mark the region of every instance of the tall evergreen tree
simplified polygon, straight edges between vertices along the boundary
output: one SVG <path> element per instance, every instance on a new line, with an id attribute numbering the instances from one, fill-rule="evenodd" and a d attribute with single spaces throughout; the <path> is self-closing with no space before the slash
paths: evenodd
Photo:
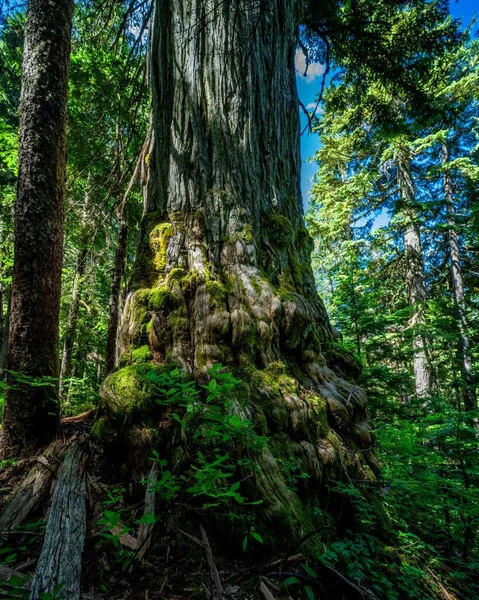
<path id="1" fill-rule="evenodd" d="M 20 133 L 19 170 L 15 211 L 15 254 L 13 275 L 8 358 L 9 376 L 3 419 L 1 452 L 4 457 L 16 456 L 35 446 L 56 429 L 59 419 L 58 384 L 51 380 L 48 385 L 35 385 L 35 378 L 47 376 L 58 378 L 58 338 L 63 236 L 63 206 L 65 187 L 66 149 L 66 108 L 73 0 L 63 0 L 53 3 L 46 0 L 30 0 L 28 10 L 22 76 L 22 93 L 20 107 Z"/>

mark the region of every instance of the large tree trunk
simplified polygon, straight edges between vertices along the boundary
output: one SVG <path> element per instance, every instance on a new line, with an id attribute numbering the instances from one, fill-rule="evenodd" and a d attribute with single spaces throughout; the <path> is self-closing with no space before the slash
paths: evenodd
<path id="1" fill-rule="evenodd" d="M 66 107 L 73 0 L 30 0 L 26 27 L 20 111 L 19 171 L 15 215 L 15 246 L 8 360 L 9 372 L 2 431 L 2 457 L 15 456 L 29 450 L 54 432 L 59 421 L 58 385 L 34 386 L 19 382 L 12 372 L 18 372 L 31 378 L 47 376 L 58 377 L 58 333 L 61 281 L 63 230 L 63 202 L 65 187 L 66 149 Z"/>
<path id="2" fill-rule="evenodd" d="M 409 302 L 413 312 L 411 323 L 414 332 L 413 337 L 415 392 L 417 397 L 424 397 L 430 395 L 430 380 L 431 376 L 426 353 L 426 341 L 424 333 L 425 321 L 425 312 L 427 297 L 423 257 L 417 211 L 415 207 L 415 189 L 411 173 L 410 154 L 408 148 L 401 148 L 397 155 L 397 172 L 398 184 L 402 206 L 401 212 L 405 222 L 404 237 L 404 246 Z"/>
<path id="3" fill-rule="evenodd" d="M 472 365 L 472 358 L 468 331 L 468 327 L 461 262 L 460 240 L 457 230 L 456 215 L 454 203 L 454 189 L 450 172 L 445 170 L 443 179 L 447 214 L 449 247 L 451 266 L 451 276 L 459 335 L 459 350 L 463 383 L 463 401 L 465 410 L 476 410 L 477 402 Z M 449 160 L 449 151 L 445 143 L 442 147 L 442 161 L 445 165 Z"/>
<path id="4" fill-rule="evenodd" d="M 332 346 L 335 336 L 316 290 L 310 262 L 312 242 L 303 222 L 300 183 L 299 124 L 294 62 L 301 2 L 297 0 L 236 0 L 196 2 L 189 0 L 157 0 L 152 41 L 152 61 L 154 150 L 151 156 L 149 186 L 131 292 L 127 298 L 121 329 L 121 361 L 127 361 L 133 349 L 147 344 L 156 364 L 175 362 L 198 378 L 214 363 L 228 365 L 249 386 L 244 398 L 250 418 L 270 440 L 259 461 L 262 469 L 255 475 L 256 491 L 263 498 L 262 515 L 285 525 L 284 532 L 311 526 L 313 508 L 330 477 L 341 479 L 346 470 L 363 478 L 373 477 L 364 467 L 365 459 L 375 466 L 364 391 L 338 374 L 340 367 L 357 377 L 355 362 Z M 101 392 L 106 411 L 119 417 L 126 403 L 144 400 L 144 394 L 135 394 L 132 367 L 127 367 L 108 376 Z M 303 472 L 310 474 L 308 493 L 317 499 L 309 504 L 288 486 L 279 460 L 294 457 Z"/>

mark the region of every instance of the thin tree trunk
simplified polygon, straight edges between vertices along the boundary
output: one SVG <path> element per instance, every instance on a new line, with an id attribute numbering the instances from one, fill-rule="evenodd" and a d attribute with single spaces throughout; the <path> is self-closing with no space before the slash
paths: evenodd
<path id="1" fill-rule="evenodd" d="M 15 214 L 15 236 L 9 347 L 8 354 L 9 375 L 4 410 L 1 453 L 4 458 L 27 452 L 53 434 L 59 423 L 58 384 L 33 386 L 24 381 L 20 385 L 13 372 L 18 372 L 30 378 L 59 377 L 58 343 L 63 234 L 63 204 L 65 189 L 66 157 L 66 111 L 73 0 L 30 0 L 26 25 L 20 110 L 19 170 Z"/>
<path id="2" fill-rule="evenodd" d="M 124 305 L 126 294 L 122 287 L 122 279 L 125 272 L 125 264 L 128 247 L 128 227 L 125 217 L 125 206 L 131 191 L 139 176 L 141 183 L 144 197 L 145 197 L 149 171 L 148 167 L 152 146 L 152 125 L 150 116 L 150 125 L 134 171 L 117 211 L 118 221 L 118 237 L 113 270 L 109 304 L 109 314 L 107 342 L 105 374 L 111 372 L 117 364 L 119 353 L 119 325 L 121 310 Z M 118 176 L 121 170 L 119 152 L 116 156 Z"/>
<path id="3" fill-rule="evenodd" d="M 457 230 L 456 215 L 454 201 L 454 189 L 450 171 L 445 169 L 443 180 L 447 214 L 449 247 L 451 266 L 451 276 L 459 335 L 459 350 L 463 383 L 463 401 L 465 410 L 475 410 L 477 406 L 477 398 L 474 381 L 470 343 L 468 335 L 468 327 L 461 262 L 460 240 Z M 442 163 L 446 165 L 449 160 L 449 148 L 443 143 L 442 148 Z"/>
<path id="4" fill-rule="evenodd" d="M 4 302 L 4 289 L 3 284 L 0 283 L 0 347 L 2 346 L 5 329 L 5 323 Z M 1 268 L 1 263 L 0 266 Z"/>
<path id="5" fill-rule="evenodd" d="M 106 359 L 106 374 L 113 370 L 116 365 L 117 359 L 118 333 L 121 285 L 124 271 L 127 249 L 128 227 L 121 208 L 118 215 L 118 241 L 115 256 L 111 287 L 109 303 L 109 314 L 107 340 Z"/>
<path id="6" fill-rule="evenodd" d="M 120 298 L 122 277 L 124 273 L 128 238 L 128 229 L 125 217 L 125 206 L 127 198 L 135 181 L 141 165 L 143 156 L 143 147 L 139 159 L 135 168 L 126 192 L 124 197 L 120 202 L 120 190 L 117 184 L 116 194 L 118 205 L 117 213 L 118 223 L 118 236 L 114 262 L 109 302 L 109 313 L 105 367 L 106 375 L 116 367 L 118 354 L 118 331 L 120 312 Z M 120 131 L 117 123 L 116 130 L 116 141 L 115 160 L 117 181 L 120 181 L 121 165 L 120 142 Z"/>
<path id="7" fill-rule="evenodd" d="M 65 388 L 65 380 L 72 376 L 72 363 L 73 355 L 81 296 L 81 283 L 86 267 L 86 260 L 88 253 L 87 243 L 88 243 L 89 232 L 88 227 L 89 193 L 87 192 L 84 200 L 81 229 L 80 244 L 76 260 L 71 302 L 63 341 L 63 345 L 62 358 L 60 370 L 60 397 L 62 398 L 66 395 Z M 68 385 L 68 390 L 70 389 L 70 385 Z"/>
<path id="8" fill-rule="evenodd" d="M 11 305 L 11 294 L 10 290 L 2 289 L 2 323 L 1 328 L 2 328 L 0 348 L 0 377 L 2 376 L 4 371 L 7 367 L 7 354 L 8 350 L 9 328 Z M 3 305 L 6 298 L 6 310 L 4 313 L 4 306 Z"/>
<path id="9" fill-rule="evenodd" d="M 60 396 L 63 397 L 65 393 L 65 381 L 72 376 L 72 362 L 76 333 L 81 296 L 81 281 L 85 271 L 87 248 L 81 248 L 78 253 L 76 262 L 74 279 L 72 291 L 72 296 L 69 311 L 63 342 L 62 358 L 60 372 Z"/>
<path id="10" fill-rule="evenodd" d="M 0 283 L 0 377 L 2 377 L 7 364 L 7 356 L 9 332 L 9 327 L 11 304 L 11 290 L 10 286 L 6 286 L 2 283 Z M 0 215 L 0 242 L 1 244 L 5 243 L 4 236 L 4 232 L 5 226 L 4 221 Z M 5 269 L 4 261 L 0 259 L 0 275 L 2 279 L 6 279 L 9 276 Z"/>
<path id="11" fill-rule="evenodd" d="M 404 239 L 404 245 L 407 283 L 408 287 L 409 303 L 413 310 L 411 325 L 413 329 L 413 339 L 415 391 L 417 397 L 424 397 L 430 394 L 430 383 L 431 375 L 426 353 L 426 341 L 424 333 L 425 319 L 425 312 L 427 297 L 423 257 L 417 211 L 415 207 L 415 189 L 411 173 L 410 154 L 407 149 L 401 148 L 397 155 L 397 173 L 400 196 L 403 204 L 402 215 L 405 220 Z"/>

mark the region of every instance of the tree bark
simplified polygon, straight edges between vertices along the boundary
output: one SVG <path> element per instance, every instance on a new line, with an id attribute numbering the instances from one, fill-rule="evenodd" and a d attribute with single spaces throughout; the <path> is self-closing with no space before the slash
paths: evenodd
<path id="1" fill-rule="evenodd" d="M 60 370 L 60 397 L 65 396 L 65 380 L 72 376 L 72 364 L 73 352 L 75 341 L 81 297 L 80 284 L 85 271 L 87 252 L 87 247 L 81 247 L 78 252 L 76 261 L 74 278 L 72 291 L 72 295 L 63 342 L 62 360 Z"/>
<path id="2" fill-rule="evenodd" d="M 332 477 L 342 478 L 346 470 L 363 478 L 374 477 L 363 461 L 376 468 L 364 391 L 337 374 L 350 363 L 333 344 L 336 338 L 316 289 L 310 262 L 312 241 L 304 226 L 300 188 L 299 121 L 294 62 L 301 5 L 300 0 L 236 0 L 196 2 L 189 0 L 157 0 L 152 40 L 153 142 L 146 199 L 136 263 L 121 325 L 121 361 L 128 361 L 134 349 L 147 345 L 156 365 L 174 362 L 197 378 L 204 377 L 209 365 L 221 362 L 238 374 L 249 390 L 241 400 L 251 420 L 270 440 L 260 459 L 261 471 L 255 474 L 256 491 L 264 501 L 261 510 L 264 517 L 293 529 L 301 530 L 311 518 L 313 502 L 320 502 L 320 489 Z M 284 452 L 296 458 L 301 469 L 310 475 L 311 505 L 289 488 L 280 465 Z M 101 389 L 103 404 L 111 419 L 118 415 L 126 379 L 132 371 L 129 366 L 108 376 Z M 128 403 L 145 396 L 129 388 Z M 304 507 L 309 518 L 298 518 Z"/>
<path id="3" fill-rule="evenodd" d="M 61 440 L 55 440 L 37 460 L 25 479 L 16 491 L 0 515 L 0 532 L 6 532 L 26 521 L 28 517 L 36 512 L 41 506 L 43 501 L 49 492 L 51 487 L 52 482 L 56 476 L 60 463 L 65 454 L 65 443 Z"/>
<path id="4" fill-rule="evenodd" d="M 415 205 L 415 189 L 411 173 L 410 154 L 408 148 L 401 148 L 397 154 L 397 174 L 399 191 L 402 204 L 402 215 L 405 221 L 404 238 L 404 246 L 407 283 L 408 287 L 409 303 L 413 311 L 411 326 L 414 332 L 413 337 L 415 392 L 417 397 L 427 397 L 430 393 L 430 381 L 431 375 L 426 353 L 426 341 L 424 333 L 425 319 L 425 312 L 427 297 L 423 257 L 417 211 Z"/>
<path id="5" fill-rule="evenodd" d="M 454 188 L 450 171 L 446 169 L 443 178 L 443 182 L 447 213 L 449 250 L 451 267 L 451 277 L 459 336 L 459 348 L 463 385 L 463 402 L 465 410 L 475 410 L 477 406 L 477 399 L 474 381 L 470 343 L 468 335 L 468 325 L 464 292 L 464 287 L 461 264 L 461 253 L 459 236 L 457 231 L 456 214 L 454 202 Z M 442 164 L 447 164 L 449 160 L 449 150 L 446 144 L 442 144 Z"/>
<path id="6" fill-rule="evenodd" d="M 0 342 L 0 378 L 3 374 L 3 372 L 7 367 L 7 357 L 9 333 L 9 328 L 11 304 L 11 295 L 10 290 L 6 290 L 5 288 L 2 288 L 2 320 Z M 6 297 L 7 310 L 3 313 L 3 302 Z"/>
<path id="7" fill-rule="evenodd" d="M 58 385 L 38 386 L 18 382 L 13 372 L 21 373 L 29 378 L 58 377 L 58 334 L 61 282 L 63 231 L 63 202 L 65 190 L 66 152 L 66 109 L 73 0 L 30 0 L 26 25 L 20 112 L 19 168 L 15 217 L 14 269 L 13 273 L 8 362 L 10 373 L 7 381 L 10 387 L 6 392 L 2 433 L 2 457 L 9 457 L 28 452 L 54 433 L 59 421 Z"/>
<path id="8" fill-rule="evenodd" d="M 86 500 L 87 492 L 86 488 L 85 467 L 87 457 L 81 442 L 74 442 L 67 451 L 56 485 L 46 529 L 45 539 L 31 585 L 29 600 L 41 600 L 44 594 L 50 594 L 60 598 L 71 600 L 80 600 L 81 566 L 81 560 L 86 534 Z"/>
<path id="9" fill-rule="evenodd" d="M 86 261 L 88 253 L 89 225 L 88 213 L 90 201 L 89 190 L 85 194 L 82 212 L 81 229 L 79 244 L 79 248 L 75 264 L 75 270 L 72 291 L 72 295 L 63 342 L 62 360 L 60 370 L 60 397 L 64 396 L 65 380 L 72 376 L 72 363 L 73 355 L 81 296 L 81 281 L 86 269 Z M 88 184 L 91 180 L 88 176 Z"/>
<path id="10" fill-rule="evenodd" d="M 128 229 L 122 206 L 118 213 L 118 240 L 115 255 L 109 302 L 109 314 L 107 340 L 106 359 L 106 375 L 115 368 L 117 361 L 118 333 L 120 310 L 120 302 L 121 284 L 124 271 L 127 251 L 128 233 Z"/>

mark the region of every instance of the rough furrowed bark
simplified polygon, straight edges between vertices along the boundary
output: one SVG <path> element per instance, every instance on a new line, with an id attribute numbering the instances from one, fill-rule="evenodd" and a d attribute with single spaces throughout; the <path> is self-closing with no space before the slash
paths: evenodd
<path id="1" fill-rule="evenodd" d="M 145 422 L 154 405 L 153 394 L 141 375 L 147 370 L 174 363 L 203 381 L 208 367 L 217 362 L 227 366 L 245 383 L 237 403 L 269 443 L 258 458 L 260 468 L 248 493 L 264 500 L 260 508 L 263 518 L 299 535 L 312 527 L 313 512 L 331 479 L 344 479 L 346 471 L 361 479 L 374 480 L 373 470 L 378 466 L 371 449 L 373 440 L 364 391 L 346 377 L 358 374 L 356 364 L 336 344 L 337 340 L 315 286 L 310 262 L 311 240 L 303 222 L 300 188 L 299 123 L 294 64 L 300 3 L 290 0 L 199 2 L 188 0 L 157 0 L 153 30 L 152 57 L 154 146 L 150 164 L 149 186 L 131 292 L 126 301 L 121 328 L 120 368 L 105 380 L 101 392 L 106 418 L 123 425 L 136 419 Z M 302 494 L 290 488 L 282 463 L 291 458 L 310 478 Z"/>
<path id="2" fill-rule="evenodd" d="M 31 585 L 30 600 L 40 600 L 45 592 L 60 598 L 71 600 L 78 600 L 80 596 L 81 561 L 86 532 L 86 477 L 85 468 L 87 457 L 83 444 L 78 440 L 72 444 L 68 450 L 62 465 L 53 497 L 47 525 L 44 543 Z"/>
<path id="3" fill-rule="evenodd" d="M 66 107 L 73 0 L 29 0 L 23 62 L 20 110 L 19 168 L 15 214 L 15 238 L 8 356 L 7 360 L 9 369 L 3 417 L 1 454 L 3 458 L 16 457 L 34 449 L 53 436 L 59 422 L 58 385 L 38 385 L 36 379 L 46 376 L 58 378 L 58 329 L 60 304 L 63 232 L 63 201 L 65 190 L 66 148 Z M 20 382 L 14 372 L 23 374 L 24 379 Z"/>
<path id="4" fill-rule="evenodd" d="M 44 500 L 48 495 L 64 456 L 65 456 L 66 446 L 64 440 L 54 440 L 42 455 L 38 457 L 35 464 L 14 494 L 0 515 L 0 532 L 4 534 L 27 520 L 29 516 L 35 514 L 42 506 Z"/>

